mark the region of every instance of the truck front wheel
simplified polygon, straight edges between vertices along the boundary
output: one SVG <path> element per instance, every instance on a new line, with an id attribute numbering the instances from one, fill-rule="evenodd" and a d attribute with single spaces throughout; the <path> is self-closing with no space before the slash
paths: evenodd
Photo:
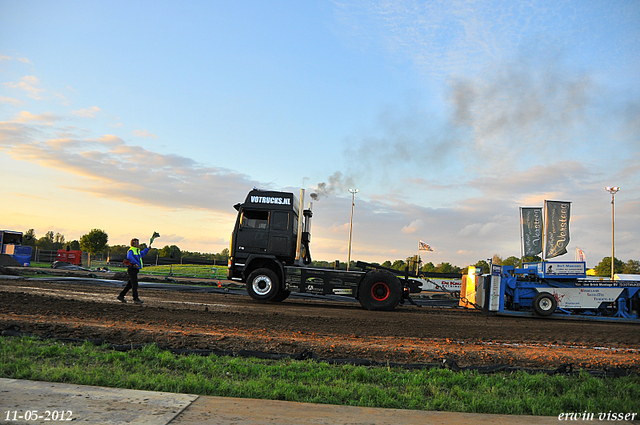
<path id="1" fill-rule="evenodd" d="M 271 301 L 279 293 L 280 285 L 279 280 L 275 272 L 266 268 L 260 268 L 251 273 L 247 281 L 247 292 L 254 300 L 262 302 Z"/>
<path id="2" fill-rule="evenodd" d="M 393 310 L 399 303 L 402 297 L 402 287 L 396 276 L 385 270 L 373 270 L 366 274 L 363 278 L 359 286 L 358 297 L 362 306 L 369 310 Z"/>

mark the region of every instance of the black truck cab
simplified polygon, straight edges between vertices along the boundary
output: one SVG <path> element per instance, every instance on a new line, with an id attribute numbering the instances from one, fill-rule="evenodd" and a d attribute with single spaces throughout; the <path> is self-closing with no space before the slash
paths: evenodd
<path id="1" fill-rule="evenodd" d="M 293 193 L 272 191 L 266 191 L 254 189 L 246 197 L 245 202 L 234 206 L 238 213 L 231 239 L 228 278 L 245 280 L 248 274 L 243 272 L 256 268 L 250 264 L 265 259 L 275 260 L 284 266 L 305 263 L 305 257 L 309 258 L 308 250 L 309 234 L 299 227 L 299 211 L 301 207 L 299 200 Z M 302 248 L 298 248 L 298 234 L 301 229 L 305 234 L 301 241 Z M 304 214 L 310 221 L 311 211 L 307 210 Z"/>
<path id="2" fill-rule="evenodd" d="M 234 206 L 238 213 L 231 237 L 227 278 L 246 283 L 248 294 L 257 301 L 284 301 L 292 292 L 322 295 L 350 295 L 358 299 L 365 308 L 372 310 L 392 310 L 403 300 L 409 298 L 410 288 L 408 279 L 401 281 L 389 270 L 368 270 L 373 266 L 366 263 L 358 263 L 362 271 L 348 271 L 307 267 L 311 260 L 309 249 L 310 238 L 311 206 L 303 210 L 304 190 L 301 190 L 300 199 L 290 192 L 268 191 L 252 189 L 243 203 Z"/>

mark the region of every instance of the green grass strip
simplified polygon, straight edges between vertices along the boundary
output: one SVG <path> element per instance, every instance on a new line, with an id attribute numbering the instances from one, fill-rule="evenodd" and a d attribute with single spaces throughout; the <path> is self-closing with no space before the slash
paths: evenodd
<path id="1" fill-rule="evenodd" d="M 141 274 L 147 274 L 157 276 L 170 276 L 187 278 L 212 279 L 226 279 L 227 275 L 227 265 L 198 265 L 190 264 L 160 265 L 156 266 L 152 264 L 145 263 L 145 267 L 142 269 Z M 100 267 L 108 267 L 110 271 L 117 272 L 126 271 L 127 267 L 108 266 L 107 262 L 99 261 L 92 261 L 91 270 Z M 50 268 L 52 263 L 32 262 L 31 265 L 32 268 Z M 33 273 L 28 276 L 25 273 L 25 277 L 37 276 Z"/>
<path id="2" fill-rule="evenodd" d="M 553 416 L 566 412 L 640 412 L 640 377 L 597 378 L 584 373 L 574 376 L 516 373 L 480 374 L 476 372 L 456 372 L 446 369 L 407 370 L 398 368 L 331 365 L 322 362 L 286 360 L 279 361 L 216 356 L 176 355 L 152 345 L 125 353 L 87 343 L 81 345 L 31 338 L 0 337 L 0 377 L 8 378 L 203 395 L 266 399 L 341 405 L 480 413 Z"/>

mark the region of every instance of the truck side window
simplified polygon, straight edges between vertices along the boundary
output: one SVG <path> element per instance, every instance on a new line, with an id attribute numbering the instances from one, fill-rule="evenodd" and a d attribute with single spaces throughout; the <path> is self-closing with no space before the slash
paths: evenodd
<path id="1" fill-rule="evenodd" d="M 289 220 L 289 214 L 286 212 L 274 212 L 273 215 L 273 230 L 284 231 L 288 230 Z"/>
<path id="2" fill-rule="evenodd" d="M 268 223 L 269 211 L 256 211 L 244 210 L 242 218 L 242 223 L 241 227 L 245 228 L 264 229 L 266 230 L 268 227 Z"/>

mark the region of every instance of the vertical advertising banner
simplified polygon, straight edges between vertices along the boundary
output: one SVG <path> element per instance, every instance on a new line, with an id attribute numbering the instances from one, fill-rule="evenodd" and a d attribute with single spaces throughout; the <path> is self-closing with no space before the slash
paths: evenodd
<path id="1" fill-rule="evenodd" d="M 493 312 L 500 311 L 500 297 L 502 266 L 491 264 L 491 272 L 489 296 L 488 310 Z"/>
<path id="2" fill-rule="evenodd" d="M 543 214 L 542 208 L 521 208 L 522 219 L 523 253 L 525 257 L 534 256 L 539 254 L 542 252 L 543 244 L 543 222 L 542 218 Z"/>
<path id="3" fill-rule="evenodd" d="M 569 243 L 570 237 L 569 232 L 570 210 L 571 202 L 549 201 L 545 201 L 546 211 L 545 223 L 546 235 L 545 251 L 547 259 L 556 257 L 567 253 L 566 249 Z"/>

